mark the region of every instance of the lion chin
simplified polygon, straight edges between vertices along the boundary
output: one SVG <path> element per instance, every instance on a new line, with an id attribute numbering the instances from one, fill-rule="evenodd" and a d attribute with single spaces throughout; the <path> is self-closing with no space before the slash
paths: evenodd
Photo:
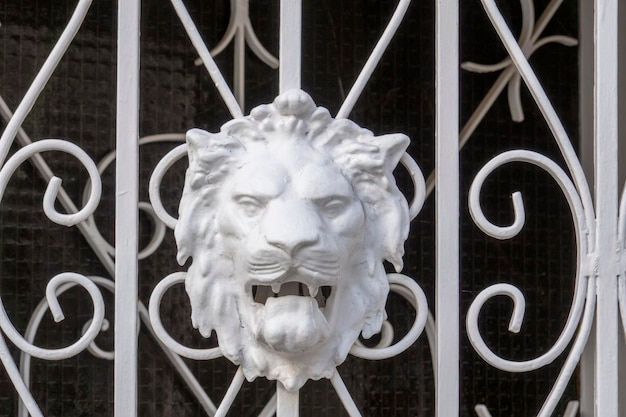
<path id="1" fill-rule="evenodd" d="M 316 300 L 312 297 L 288 295 L 287 296 L 267 298 L 264 308 L 259 316 L 256 334 L 256 340 L 277 352 L 292 353 L 297 353 L 309 351 L 319 344 L 326 341 L 330 334 L 330 326 L 319 308 Z"/>
<path id="2" fill-rule="evenodd" d="M 240 363 L 246 377 L 250 381 L 260 376 L 279 381 L 290 391 L 299 390 L 309 379 L 314 380 L 332 377 L 335 368 L 344 361 L 352 345 L 363 327 L 362 319 L 355 323 L 348 318 L 342 321 L 339 316 L 347 314 L 345 309 L 336 304 L 329 298 L 325 307 L 320 309 L 317 301 L 313 297 L 307 296 L 287 295 L 269 298 L 264 307 L 258 308 L 256 316 L 257 321 L 241 328 L 242 345 L 235 361 Z M 346 296 L 345 301 L 363 314 L 364 306 L 356 300 Z"/>
<path id="3" fill-rule="evenodd" d="M 248 347 L 242 354 L 241 366 L 245 376 L 248 381 L 252 381 L 260 376 L 265 377 L 270 380 L 275 380 L 281 382 L 287 391 L 296 391 L 303 387 L 308 380 L 318 380 L 324 378 L 331 378 L 335 370 L 336 362 L 343 362 L 337 358 L 329 361 L 313 363 L 306 363 L 294 360 L 289 361 L 282 358 L 278 361 L 272 359 L 265 350 L 252 347 Z"/>

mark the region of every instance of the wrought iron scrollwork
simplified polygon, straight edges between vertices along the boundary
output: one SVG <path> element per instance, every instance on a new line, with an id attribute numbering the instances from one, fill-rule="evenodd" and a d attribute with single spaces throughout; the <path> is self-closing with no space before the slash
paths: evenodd
<path id="1" fill-rule="evenodd" d="M 548 416 L 552 414 L 567 385 L 579 361 L 590 333 L 594 317 L 596 301 L 596 277 L 594 273 L 595 217 L 589 189 L 581 166 L 564 129 L 555 111 L 529 65 L 527 59 L 537 48 L 549 42 L 557 42 L 567 45 L 573 45 L 577 42 L 569 37 L 553 36 L 539 40 L 539 36 L 560 5 L 560 0 L 551 1 L 535 26 L 533 18 L 534 8 L 532 1 L 521 0 L 524 22 L 520 39 L 516 41 L 493 0 L 481 0 L 486 12 L 499 35 L 510 56 L 498 64 L 487 66 L 470 63 L 464 64 L 464 68 L 476 72 L 494 71 L 507 68 L 499 80 L 509 80 L 509 103 L 513 120 L 518 121 L 523 119 L 519 94 L 519 81 L 523 78 L 547 122 L 563 155 L 571 177 L 553 161 L 540 153 L 524 150 L 515 150 L 502 153 L 488 162 L 475 177 L 469 193 L 469 209 L 475 223 L 485 234 L 498 239 L 511 239 L 523 229 L 525 216 L 522 196 L 518 191 L 512 195 L 514 222 L 508 226 L 496 226 L 485 217 L 479 199 L 480 191 L 487 176 L 500 166 L 514 162 L 533 164 L 551 175 L 559 186 L 568 202 L 573 219 L 576 239 L 577 267 L 573 300 L 565 326 L 553 346 L 535 359 L 520 361 L 507 360 L 497 355 L 485 344 L 478 326 L 480 310 L 487 301 L 498 296 L 508 296 L 513 302 L 513 311 L 509 326 L 510 332 L 519 332 L 524 317 L 525 301 L 522 292 L 515 286 L 503 283 L 493 285 L 483 290 L 472 303 L 467 314 L 467 326 L 468 336 L 475 350 L 486 362 L 499 369 L 510 372 L 526 372 L 538 369 L 552 362 L 570 346 L 569 353 L 553 387 L 539 412 L 538 416 Z M 489 415 L 485 405 L 476 407 L 479 415 Z"/>
<path id="2" fill-rule="evenodd" d="M 60 225 L 71 226 L 81 223 L 93 213 L 99 203 L 102 186 L 97 168 L 91 159 L 77 146 L 67 141 L 56 139 L 48 139 L 26 144 L 7 160 L 9 150 L 16 136 L 22 134 L 21 126 L 80 27 L 91 4 L 91 0 L 80 0 L 70 20 L 48 58 L 34 80 L 14 114 L 10 115 L 8 107 L 2 100 L 2 112 L 5 117 L 10 118 L 0 140 L 0 199 L 4 194 L 9 180 L 19 165 L 30 158 L 34 158 L 38 165 L 49 179 L 49 183 L 44 194 L 43 211 L 50 220 Z M 83 334 L 76 342 L 69 346 L 57 349 L 45 349 L 34 345 L 31 340 L 22 336 L 12 324 L 2 304 L 0 304 L 0 326 L 3 332 L 19 350 L 29 355 L 48 360 L 58 360 L 71 357 L 88 348 L 102 328 L 104 321 L 104 303 L 100 292 L 95 284 L 85 276 L 76 273 L 66 272 L 56 276 L 49 281 L 46 290 L 46 300 L 55 320 L 60 321 L 64 319 L 64 315 L 56 296 L 69 287 L 77 285 L 85 289 L 91 298 L 93 306 L 93 316 Z M 61 179 L 52 175 L 39 154 L 48 151 L 60 151 L 75 157 L 87 170 L 92 183 L 83 208 L 78 210 L 61 187 Z M 0 333 L 0 358 L 29 413 L 34 416 L 43 416 L 20 373 L 4 340 L 4 336 Z M 69 212 L 63 214 L 55 209 L 54 203 L 58 197 Z"/>

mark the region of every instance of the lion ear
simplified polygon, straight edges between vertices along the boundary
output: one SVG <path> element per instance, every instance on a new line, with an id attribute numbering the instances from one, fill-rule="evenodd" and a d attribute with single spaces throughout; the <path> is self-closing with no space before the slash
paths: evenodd
<path id="1" fill-rule="evenodd" d="M 193 166 L 197 165 L 200 152 L 202 148 L 206 146 L 211 139 L 212 134 L 204 130 L 195 128 L 190 130 L 186 134 L 186 138 L 188 149 L 189 165 Z"/>
<path id="2" fill-rule="evenodd" d="M 405 134 L 388 134 L 385 135 L 374 137 L 374 144 L 380 149 L 384 162 L 384 169 L 386 173 L 392 173 L 400 161 L 402 156 L 410 144 L 410 140 Z"/>
<path id="3" fill-rule="evenodd" d="M 394 265 L 395 271 L 400 272 L 403 267 L 404 243 L 408 236 L 409 226 L 408 205 L 406 200 L 397 187 L 393 175 L 393 171 L 399 163 L 410 142 L 409 138 L 403 134 L 390 134 L 376 137 L 373 142 L 379 149 L 383 162 L 383 172 L 386 178 L 387 186 L 392 198 L 380 203 L 379 212 L 381 225 L 383 257 Z"/>
<path id="4" fill-rule="evenodd" d="M 186 137 L 188 146 L 189 168 L 188 174 L 190 177 L 189 185 L 194 189 L 219 181 L 224 175 L 228 169 L 229 162 L 237 151 L 244 147 L 238 140 L 224 132 L 220 132 L 215 134 L 199 129 L 192 129 L 187 132 Z"/>

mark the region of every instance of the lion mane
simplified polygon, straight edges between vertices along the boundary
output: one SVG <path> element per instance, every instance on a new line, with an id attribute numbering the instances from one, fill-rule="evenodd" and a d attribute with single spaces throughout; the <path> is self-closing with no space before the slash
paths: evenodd
<path id="1" fill-rule="evenodd" d="M 410 140 L 403 134 L 374 136 L 372 132 L 347 119 L 333 119 L 326 108 L 316 106 L 310 96 L 300 90 L 292 90 L 278 96 L 272 104 L 256 106 L 247 117 L 235 119 L 223 125 L 219 133 L 212 134 L 198 129 L 188 130 L 187 137 L 189 162 L 175 233 L 178 250 L 177 260 L 182 266 L 190 256 L 194 259 L 185 281 L 192 307 L 192 322 L 204 337 L 209 337 L 212 331 L 223 326 L 240 326 L 237 310 L 237 291 L 230 285 L 214 285 L 221 280 L 232 278 L 233 273 L 232 258 L 223 253 L 217 214 L 220 202 L 219 192 L 224 182 L 241 164 L 241 156 L 256 146 L 277 141 L 291 140 L 328 156 L 352 186 L 365 214 L 365 229 L 367 269 L 367 277 L 358 280 L 362 293 L 370 296 L 374 307 L 365 313 L 361 332 L 366 339 L 379 332 L 384 319 L 388 284 L 382 261 L 387 260 L 400 272 L 403 264 L 404 244 L 409 232 L 408 203 L 394 182 L 393 173 Z M 239 361 L 243 342 L 231 333 L 222 335 L 218 330 L 219 345 L 226 356 L 235 362 Z M 225 310 L 233 313 L 224 315 Z"/>

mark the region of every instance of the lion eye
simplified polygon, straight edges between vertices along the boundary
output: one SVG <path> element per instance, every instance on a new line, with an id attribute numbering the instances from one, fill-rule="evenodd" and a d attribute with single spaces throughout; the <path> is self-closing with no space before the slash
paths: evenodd
<path id="1" fill-rule="evenodd" d="M 335 198 L 327 200 L 322 204 L 322 210 L 325 215 L 330 218 L 334 218 L 342 214 L 346 207 L 347 203 L 341 199 Z"/>
<path id="2" fill-rule="evenodd" d="M 247 216 L 252 217 L 258 215 L 262 210 L 264 206 L 263 202 L 260 200 L 250 196 L 242 196 L 235 199 L 239 207 L 243 212 Z"/>

